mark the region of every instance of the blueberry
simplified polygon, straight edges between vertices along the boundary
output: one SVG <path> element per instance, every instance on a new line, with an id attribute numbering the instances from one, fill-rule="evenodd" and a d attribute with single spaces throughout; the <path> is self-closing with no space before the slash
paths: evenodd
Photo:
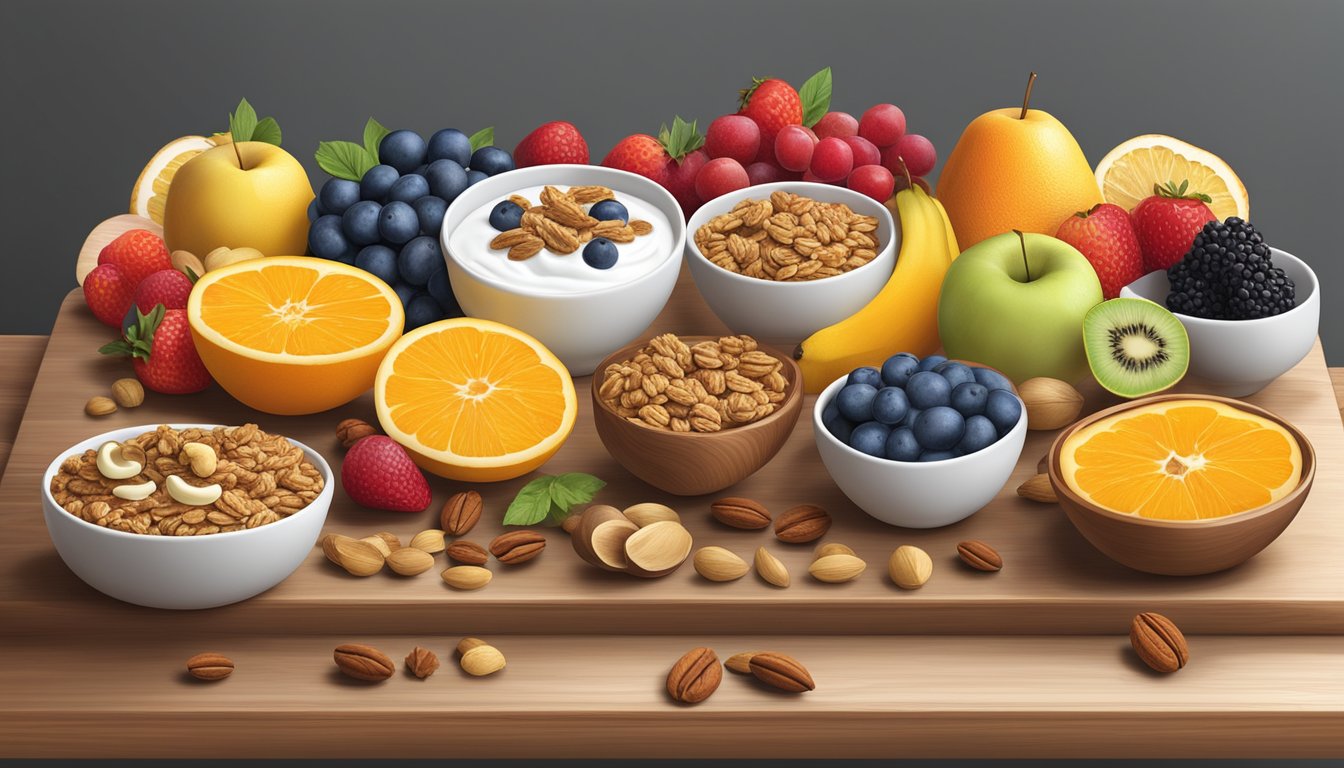
<path id="1" fill-rule="evenodd" d="M 392 288 L 399 298 L 404 308 L 408 305 L 418 292 L 414 286 L 398 281 L 392 284 Z"/>
<path id="2" fill-rule="evenodd" d="M 417 132 L 402 129 L 390 132 L 382 140 L 379 146 L 378 158 L 381 163 L 392 166 L 401 174 L 409 173 L 426 161 L 426 142 Z"/>
<path id="3" fill-rule="evenodd" d="M 442 271 L 446 269 L 440 247 L 436 238 L 421 236 L 411 240 L 403 246 L 398 257 L 397 266 L 401 279 L 410 284 L 419 287 L 426 286 L 431 276 L 437 271 Z"/>
<path id="4" fill-rule="evenodd" d="M 853 424 L 839 415 L 838 409 L 834 400 L 823 409 L 822 419 L 823 425 L 831 435 L 843 443 L 848 444 L 853 430 Z"/>
<path id="5" fill-rule="evenodd" d="M 373 244 L 379 241 L 379 223 L 382 207 L 379 203 L 366 200 L 353 205 L 345 211 L 341 218 L 343 235 L 352 243 L 361 246 Z"/>
<path id="6" fill-rule="evenodd" d="M 981 450 L 994 443 L 998 438 L 997 430 L 991 421 L 983 415 L 973 415 L 966 420 L 964 434 L 956 448 L 964 455 L 971 454 Z"/>
<path id="7" fill-rule="evenodd" d="M 965 431 L 965 420 L 956 410 L 947 406 L 935 406 L 922 412 L 912 425 L 913 432 L 920 445 L 927 450 L 939 451 L 952 449 L 961 441 Z"/>
<path id="8" fill-rule="evenodd" d="M 975 381 L 973 373 L 969 367 L 963 364 L 954 362 L 946 362 L 938 366 L 935 371 L 944 377 L 953 388 L 963 383 Z"/>
<path id="9" fill-rule="evenodd" d="M 414 201 L 412 206 L 416 213 L 420 226 L 421 233 L 437 238 L 441 233 L 443 221 L 448 204 L 441 198 L 431 195 L 426 195 Z"/>
<path id="10" fill-rule="evenodd" d="M 422 197 L 430 194 L 430 187 L 426 177 L 412 173 L 404 175 L 395 182 L 388 194 L 388 201 L 399 201 L 409 204 Z"/>
<path id="11" fill-rule="evenodd" d="M 909 404 L 906 393 L 900 387 L 884 387 L 879 389 L 873 401 L 872 409 L 874 420 L 893 426 L 900 424 L 909 411 Z"/>
<path id="12" fill-rule="evenodd" d="M 917 371 L 930 371 L 940 364 L 947 361 L 947 357 L 940 355 L 931 355 L 918 362 Z"/>
<path id="13" fill-rule="evenodd" d="M 324 212 L 320 206 L 318 198 L 315 197 L 310 203 L 307 210 L 308 219 L 310 223 L 315 222 Z"/>
<path id="14" fill-rule="evenodd" d="M 628 223 L 629 219 L 629 213 L 625 206 L 617 201 L 608 199 L 597 202 L 591 206 L 588 213 L 592 217 L 600 221 L 613 220 L 619 219 L 623 222 Z"/>
<path id="15" fill-rule="evenodd" d="M 941 461 L 959 457 L 954 451 L 926 451 L 920 454 L 919 459 L 920 462 L 926 462 Z"/>
<path id="16" fill-rule="evenodd" d="M 331 260 L 336 261 L 353 266 L 360 248 L 352 243 L 347 243 L 347 247 L 339 254 Z"/>
<path id="17" fill-rule="evenodd" d="M 445 317 L 459 317 L 463 314 L 453 292 L 446 268 L 434 272 L 430 277 L 427 287 L 427 291 L 439 304 L 444 311 Z"/>
<path id="18" fill-rule="evenodd" d="M 419 234 L 419 221 L 413 208 L 405 202 L 393 201 L 382 207 L 378 220 L 378 232 L 384 242 L 396 245 L 404 244 Z"/>
<path id="19" fill-rule="evenodd" d="M 910 376 L 918 370 L 919 359 L 908 353 L 901 353 L 888 358 L 882 365 L 881 374 L 883 382 L 887 385 L 904 387 L 907 383 Z"/>
<path id="20" fill-rule="evenodd" d="M 427 324 L 443 319 L 443 310 L 431 296 L 422 293 L 414 296 L 405 308 L 405 330 L 409 331 Z"/>
<path id="21" fill-rule="evenodd" d="M 310 226 L 308 236 L 308 247 L 315 256 L 326 259 L 337 259 L 347 249 L 349 242 L 342 231 L 342 217 L 335 215 L 326 215 L 319 218 Z"/>
<path id="22" fill-rule="evenodd" d="M 382 164 L 374 167 L 365 173 L 360 183 L 360 195 L 361 199 L 380 203 L 384 202 L 393 185 L 400 177 L 400 173 L 390 165 Z"/>
<path id="23" fill-rule="evenodd" d="M 424 176 L 429 166 L 428 163 L 423 163 L 415 168 L 412 173 L 416 175 Z"/>
<path id="24" fill-rule="evenodd" d="M 494 206 L 489 215 L 489 223 L 496 230 L 502 232 L 514 229 L 519 227 L 524 210 L 517 204 L 510 200 L 503 200 Z"/>
<path id="25" fill-rule="evenodd" d="M 326 181 L 319 191 L 318 198 L 324 212 L 337 215 L 341 214 L 352 205 L 360 200 L 360 185 L 352 180 L 333 178 Z"/>
<path id="26" fill-rule="evenodd" d="M 450 128 L 437 131 L 430 137 L 427 148 L 427 158 L 431 164 L 437 160 L 448 159 L 463 167 L 469 164 L 472 152 L 469 137 L 459 130 Z"/>
<path id="27" fill-rule="evenodd" d="M 952 390 L 950 404 L 954 408 L 964 416 L 968 417 L 983 413 L 986 406 L 989 391 L 984 385 L 971 381 L 956 385 Z"/>
<path id="28" fill-rule="evenodd" d="M 908 410 L 906 415 L 902 423 L 904 426 L 911 427 L 923 411 L 912 406 Z"/>
<path id="29" fill-rule="evenodd" d="M 493 146 L 486 146 L 476 150 L 471 156 L 469 166 L 472 170 L 477 170 L 489 176 L 493 176 L 514 169 L 515 165 L 513 159 L 509 153 L 501 148 Z"/>
<path id="30" fill-rule="evenodd" d="M 398 281 L 397 252 L 381 243 L 367 246 L 360 250 L 355 260 L 355 266 L 378 277 L 390 285 L 396 285 Z"/>
<path id="31" fill-rule="evenodd" d="M 472 169 L 466 171 L 466 176 L 467 186 L 469 187 L 488 178 L 487 174 L 481 171 Z"/>
<path id="32" fill-rule="evenodd" d="M 996 389 L 989 392 L 984 415 L 992 422 L 998 431 L 999 437 L 1006 434 L 1017 424 L 1022 412 L 1022 404 L 1018 397 L 1009 391 Z"/>
<path id="33" fill-rule="evenodd" d="M 972 372 L 976 381 L 990 390 L 1012 390 L 1012 384 L 1006 377 L 996 371 L 987 368 L 979 367 L 973 367 Z"/>
<path id="34" fill-rule="evenodd" d="M 862 383 L 870 385 L 879 390 L 883 385 L 880 373 L 873 367 L 865 366 L 853 370 L 848 376 L 846 382 L 850 384 Z"/>
<path id="35" fill-rule="evenodd" d="M 885 458 L 896 461 L 917 461 L 922 450 L 912 431 L 909 427 L 902 427 L 891 430 L 885 445 Z"/>
<path id="36" fill-rule="evenodd" d="M 922 410 L 937 406 L 945 406 L 950 404 L 951 387 L 947 380 L 937 373 L 930 371 L 919 371 L 910 377 L 906 385 L 905 390 L 911 405 Z"/>
<path id="37" fill-rule="evenodd" d="M 880 458 L 885 457 L 885 445 L 891 430 L 888 426 L 875 421 L 870 421 L 861 424 L 854 428 L 849 441 L 850 447 L 868 455 Z"/>
<path id="38" fill-rule="evenodd" d="M 468 179 L 468 173 L 454 161 L 449 159 L 442 159 L 431 163 L 425 174 L 429 184 L 429 192 L 447 203 L 454 201 L 469 184 Z"/>
<path id="39" fill-rule="evenodd" d="M 589 241 L 584 247 L 582 256 L 585 263 L 594 268 L 604 270 L 613 267 L 617 262 L 619 254 L 616 244 L 606 238 L 598 237 Z"/>
<path id="40" fill-rule="evenodd" d="M 873 420 L 873 402 L 877 393 L 877 389 L 869 384 L 848 384 L 841 388 L 836 397 L 836 404 L 839 414 L 853 423 L 861 423 Z"/>

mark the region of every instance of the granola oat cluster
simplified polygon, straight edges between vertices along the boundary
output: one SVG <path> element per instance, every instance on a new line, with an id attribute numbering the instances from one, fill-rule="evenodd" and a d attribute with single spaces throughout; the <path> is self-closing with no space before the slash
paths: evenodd
<path id="1" fill-rule="evenodd" d="M 590 185 L 573 187 L 564 192 L 553 186 L 546 186 L 540 194 L 540 204 L 534 206 L 527 198 L 520 195 L 512 195 L 507 198 L 524 210 L 520 226 L 496 235 L 489 244 L 492 250 L 507 250 L 510 260 L 524 260 L 535 256 L 544 248 L 561 255 L 573 254 L 585 243 L 596 237 L 605 238 L 615 243 L 630 243 L 637 237 L 651 234 L 654 228 L 649 221 L 633 220 L 627 224 L 619 219 L 600 221 L 589 215 L 584 206 L 604 200 L 615 200 L 615 193 L 605 186 Z"/>

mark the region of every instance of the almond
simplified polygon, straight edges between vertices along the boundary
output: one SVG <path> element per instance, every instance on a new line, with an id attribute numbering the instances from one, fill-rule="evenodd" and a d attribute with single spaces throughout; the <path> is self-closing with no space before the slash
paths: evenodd
<path id="1" fill-rule="evenodd" d="M 1172 621 L 1163 615 L 1151 612 L 1145 612 L 1136 616 L 1131 624 L 1130 641 L 1133 648 L 1142 661 L 1156 671 L 1163 673 L 1172 673 L 1182 668 L 1188 663 L 1189 655 L 1188 645 L 1183 634 Z"/>
<path id="2" fill-rule="evenodd" d="M 1037 474 L 1020 485 L 1017 490 L 1019 496 L 1028 500 L 1041 503 L 1057 503 L 1057 497 L 1048 475 L 1044 474 Z"/>
<path id="3" fill-rule="evenodd" d="M 479 566 L 464 565 L 451 567 L 443 571 L 441 575 L 445 583 L 455 589 L 466 591 L 479 589 L 487 585 L 491 580 L 493 575 L 491 571 Z"/>
<path id="4" fill-rule="evenodd" d="M 773 519 L 765 506 L 753 500 L 739 497 L 726 497 L 713 502 L 710 508 L 711 515 L 719 522 L 734 528 L 750 530 L 762 529 L 770 526 Z"/>
<path id="5" fill-rule="evenodd" d="M 732 552 L 722 547 L 716 546 L 708 546 L 700 549 L 694 554 L 694 568 L 701 576 L 710 581 L 721 582 L 733 581 L 742 577 L 748 572 L 749 568 L 741 558 Z"/>
<path id="6" fill-rule="evenodd" d="M 450 497 L 445 504 L 441 513 L 441 527 L 449 536 L 461 536 L 470 531 L 480 519 L 483 509 L 483 503 L 480 494 L 472 490 L 457 493 Z"/>
<path id="7" fill-rule="evenodd" d="M 751 674 L 750 665 L 751 658 L 758 652 L 754 651 L 737 653 L 731 656 L 724 662 L 724 666 L 731 671 L 740 674 Z"/>
<path id="8" fill-rule="evenodd" d="M 539 555 L 546 546 L 546 537 L 535 530 L 517 530 L 506 532 L 493 539 L 489 547 L 490 551 L 502 564 L 511 565 L 528 561 Z"/>
<path id="9" fill-rule="evenodd" d="M 825 543 L 820 545 L 814 550 L 813 559 L 814 561 L 823 557 L 836 554 L 843 554 L 856 556 L 856 552 L 844 544 L 836 543 Z"/>
<path id="10" fill-rule="evenodd" d="M 583 511 L 578 525 L 571 537 L 572 544 L 577 554 L 586 561 L 606 570 L 624 571 L 628 564 L 625 553 L 625 541 L 640 528 L 617 509 L 608 505 L 592 505 Z"/>
<path id="11" fill-rule="evenodd" d="M 198 654 L 187 660 L 186 667 L 189 673 L 194 677 L 201 680 L 214 681 L 223 679 L 231 675 L 235 667 L 234 662 L 221 654 L 210 652 Z"/>
<path id="12" fill-rule="evenodd" d="M 1076 420 L 1083 406 L 1083 396 L 1070 384 L 1061 380 L 1045 377 L 1036 377 L 1024 381 L 1017 389 L 1026 409 L 1028 417 L 1028 430 L 1055 430 L 1072 423 Z"/>
<path id="13" fill-rule="evenodd" d="M 368 682 L 378 682 L 390 678 L 395 670 L 395 665 L 389 657 L 377 649 L 364 644 L 342 644 L 334 650 L 333 657 L 338 669 L 344 674 L 352 678 Z"/>
<path id="14" fill-rule="evenodd" d="M 113 413 L 117 410 L 117 405 L 111 398 L 104 396 L 96 396 L 89 399 L 85 406 L 85 413 L 92 417 L 100 417 L 109 415 Z"/>
<path id="15" fill-rule="evenodd" d="M 790 584 L 790 576 L 787 569 L 781 561 L 763 547 L 759 547 L 755 553 L 754 566 L 759 576 L 768 583 L 781 588 L 787 588 Z"/>
<path id="16" fill-rule="evenodd" d="M 366 541 L 353 539 L 346 537 L 338 537 L 332 544 L 337 556 L 337 562 L 348 572 L 356 576 L 370 576 L 381 571 L 385 561 L 385 557 L 381 551 Z"/>
<path id="17" fill-rule="evenodd" d="M 722 668 L 716 655 L 710 648 L 699 647 L 691 650 L 678 659 L 668 674 L 666 686 L 669 696 L 676 701 L 691 704 L 699 703 L 705 700 L 716 691 L 722 680 Z"/>
<path id="18" fill-rule="evenodd" d="M 800 693 L 815 690 L 815 684 L 808 670 L 794 658 L 783 654 L 772 652 L 760 652 L 752 655 L 748 662 L 751 673 L 760 681 L 778 689 L 789 692 Z"/>
<path id="19" fill-rule="evenodd" d="M 642 528 L 656 522 L 669 521 L 680 523 L 680 516 L 676 511 L 666 505 L 650 502 L 633 505 L 624 509 L 623 514 L 632 522 Z"/>
<path id="20" fill-rule="evenodd" d="M 444 530 L 428 529 L 414 535 L 408 546 L 432 554 L 444 551 L 446 547 Z"/>
<path id="21" fill-rule="evenodd" d="M 996 550 L 985 542 L 978 540 L 967 540 L 957 544 L 957 552 L 962 561 L 976 570 L 988 572 L 995 572 L 1001 570 L 1003 566 L 1003 559 Z"/>
<path id="22" fill-rule="evenodd" d="M 933 566 L 932 561 L 928 554 L 920 548 L 908 545 L 899 546 L 889 558 L 889 576 L 896 585 L 904 589 L 916 589 L 924 585 L 931 576 Z"/>
<path id="23" fill-rule="evenodd" d="M 658 577 L 672 572 L 686 560 L 693 544 L 692 536 L 680 523 L 669 520 L 664 520 L 652 523 L 632 533 L 624 539 L 624 553 L 629 573 L 643 577 Z"/>
<path id="24" fill-rule="evenodd" d="M 774 528 L 777 538 L 787 543 L 805 543 L 813 541 L 826 534 L 831 525 L 831 517 L 824 509 L 818 506 L 805 504 L 793 508 L 783 513 L 775 523 Z"/>
<path id="25" fill-rule="evenodd" d="M 827 583 L 841 583 L 857 579 L 866 569 L 866 563 L 861 559 L 853 555 L 843 554 L 832 554 L 819 558 L 808 567 L 809 574 L 819 581 Z"/>
<path id="26" fill-rule="evenodd" d="M 417 575 L 426 571 L 433 567 L 434 563 L 433 555 L 413 547 L 404 547 L 394 551 L 386 559 L 388 567 L 397 574 L 405 576 Z"/>
<path id="27" fill-rule="evenodd" d="M 385 559 L 392 554 L 392 549 L 384 539 L 375 535 L 362 538 L 358 540 L 367 543 L 380 552 Z"/>
<path id="28" fill-rule="evenodd" d="M 484 642 L 473 638 L 469 638 L 459 645 L 460 658 L 458 662 L 464 671 L 473 676 L 479 677 L 491 675 L 505 668 L 506 660 L 502 653 L 495 647 Z M 469 640 L 475 640 L 464 649 L 463 646 Z"/>
<path id="29" fill-rule="evenodd" d="M 123 408 L 135 408 L 143 403 L 145 395 L 144 387 L 138 379 L 132 378 L 123 378 L 114 381 L 111 387 L 111 397 L 117 405 Z"/>
<path id="30" fill-rule="evenodd" d="M 446 547 L 446 554 L 449 559 L 465 565 L 483 566 L 487 563 L 489 555 L 485 548 L 478 544 L 467 540 L 457 540 Z"/>

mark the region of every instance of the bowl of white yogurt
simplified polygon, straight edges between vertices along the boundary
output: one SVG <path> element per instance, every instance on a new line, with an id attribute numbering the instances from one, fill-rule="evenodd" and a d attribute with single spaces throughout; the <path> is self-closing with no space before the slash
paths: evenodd
<path id="1" fill-rule="evenodd" d="M 664 307 L 677 281 L 685 245 L 685 222 L 678 203 L 662 186 L 641 176 L 616 169 L 586 165 L 546 165 L 515 170 L 485 179 L 464 191 L 448 208 L 440 235 L 452 289 L 466 315 L 501 322 L 533 335 L 557 356 L 574 376 L 590 375 L 602 359 L 640 336 Z M 490 215 L 495 206 L 515 194 L 539 206 L 541 193 L 549 185 L 565 192 L 574 187 L 597 186 L 611 189 L 614 199 L 627 209 L 629 221 L 647 222 L 652 229 L 628 242 L 618 242 L 616 263 L 606 268 L 596 268 L 583 259 L 583 246 L 566 255 L 546 247 L 526 259 L 510 259 L 508 249 L 490 247 L 501 231 L 491 224 Z"/>

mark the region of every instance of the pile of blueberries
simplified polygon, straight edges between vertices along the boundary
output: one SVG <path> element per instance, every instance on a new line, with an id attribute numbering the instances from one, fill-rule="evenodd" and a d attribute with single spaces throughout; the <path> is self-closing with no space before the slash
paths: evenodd
<path id="1" fill-rule="evenodd" d="M 875 457 L 904 462 L 924 462 L 945 460 L 981 451 L 1007 434 L 1021 419 L 1023 405 L 1006 377 L 991 369 L 950 361 L 938 354 L 922 358 L 903 352 L 887 359 L 880 368 L 860 367 L 851 372 L 833 400 L 824 407 L 822 415 L 823 426 L 837 439 L 856 450 Z"/>
<path id="2" fill-rule="evenodd" d="M 309 251 L 315 256 L 351 264 L 380 278 L 393 287 L 405 307 L 406 331 L 448 317 L 463 315 L 449 283 L 439 237 L 446 209 L 464 190 L 478 181 L 515 168 L 511 154 L 499 147 L 487 146 L 472 151 L 469 137 L 457 129 L 444 129 L 433 134 L 427 142 L 415 131 L 398 130 L 388 133 L 379 144 L 379 164 L 367 171 L 359 182 L 332 177 L 323 185 L 309 209 Z"/>

